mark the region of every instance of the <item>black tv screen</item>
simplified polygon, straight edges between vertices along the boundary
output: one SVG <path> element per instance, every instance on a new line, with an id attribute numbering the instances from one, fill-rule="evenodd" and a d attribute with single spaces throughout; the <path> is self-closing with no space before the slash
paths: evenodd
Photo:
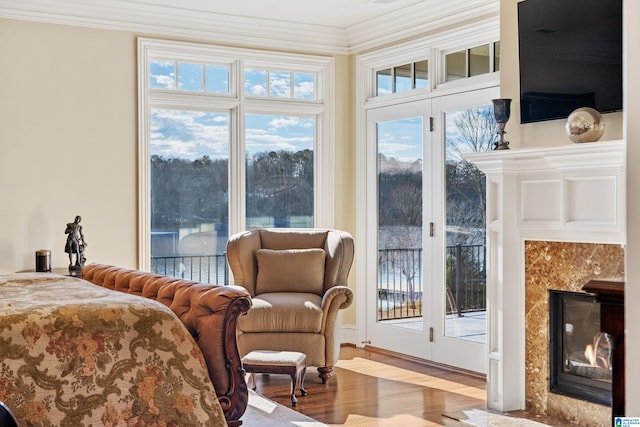
<path id="1" fill-rule="evenodd" d="M 526 123 L 565 118 L 575 109 L 581 107 L 591 107 L 602 113 L 622 110 L 623 103 L 622 72 L 622 0 L 526 0 L 518 3 L 518 20 L 521 123 Z"/>

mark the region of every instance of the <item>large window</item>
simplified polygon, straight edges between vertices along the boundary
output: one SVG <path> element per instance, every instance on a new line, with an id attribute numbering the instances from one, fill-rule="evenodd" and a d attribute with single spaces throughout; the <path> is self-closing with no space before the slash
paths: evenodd
<path id="1" fill-rule="evenodd" d="M 233 232 L 262 227 L 332 227 L 330 192 L 332 185 L 331 157 L 332 145 L 331 102 L 333 59 L 325 57 L 288 54 L 185 43 L 139 39 L 140 153 L 140 265 L 153 271 L 215 283 L 227 282 L 224 252 L 228 236 Z"/>

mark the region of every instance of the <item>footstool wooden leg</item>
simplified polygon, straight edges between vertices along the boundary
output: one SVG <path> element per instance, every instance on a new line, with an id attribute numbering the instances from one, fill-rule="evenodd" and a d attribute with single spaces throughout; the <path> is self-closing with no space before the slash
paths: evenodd
<path id="1" fill-rule="evenodd" d="M 306 373 L 306 366 L 304 366 L 301 373 L 300 372 L 299 381 L 299 386 L 302 397 L 307 395 L 307 391 L 304 388 L 304 381 Z"/>
<path id="2" fill-rule="evenodd" d="M 251 389 L 255 391 L 257 389 L 256 374 L 252 372 L 251 374 L 250 372 L 251 388 Z"/>
<path id="3" fill-rule="evenodd" d="M 291 400 L 292 406 L 296 406 L 297 404 L 297 399 L 295 396 L 295 392 L 296 386 L 298 382 L 297 374 L 295 371 L 290 374 L 291 380 Z"/>

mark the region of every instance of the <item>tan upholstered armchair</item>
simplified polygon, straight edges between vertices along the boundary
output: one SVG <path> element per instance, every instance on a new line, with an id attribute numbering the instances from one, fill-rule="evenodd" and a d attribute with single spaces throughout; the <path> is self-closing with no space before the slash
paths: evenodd
<path id="1" fill-rule="evenodd" d="M 246 288 L 253 298 L 253 304 L 247 315 L 240 317 L 238 327 L 238 344 L 241 356 L 255 350 L 296 351 L 306 353 L 308 366 L 316 366 L 324 384 L 332 376 L 333 368 L 339 356 L 339 343 L 335 334 L 338 312 L 352 304 L 353 293 L 347 286 L 347 280 L 354 256 L 354 244 L 350 234 L 342 231 L 313 229 L 262 229 L 235 234 L 230 237 L 227 246 L 227 257 L 234 279 L 234 284 Z"/>

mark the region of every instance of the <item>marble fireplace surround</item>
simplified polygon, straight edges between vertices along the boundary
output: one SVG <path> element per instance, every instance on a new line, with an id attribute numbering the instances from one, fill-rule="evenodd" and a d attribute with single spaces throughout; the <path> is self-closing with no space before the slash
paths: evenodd
<path id="1" fill-rule="evenodd" d="M 487 175 L 487 304 L 488 330 L 487 406 L 502 412 L 521 409 L 532 409 L 577 422 L 581 413 L 586 417 L 579 425 L 609 425 L 610 409 L 548 392 L 548 289 L 580 291 L 580 287 L 592 278 L 623 278 L 625 231 L 625 141 L 603 141 L 593 143 L 473 153 L 464 156 Z"/>

